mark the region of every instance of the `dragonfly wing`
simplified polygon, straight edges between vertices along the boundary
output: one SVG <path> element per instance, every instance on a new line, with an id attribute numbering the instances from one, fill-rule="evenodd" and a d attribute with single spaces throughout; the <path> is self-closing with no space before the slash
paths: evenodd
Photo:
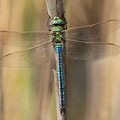
<path id="1" fill-rule="evenodd" d="M 110 43 L 106 43 L 100 42 L 102 43 L 96 42 L 87 42 L 75 40 L 70 40 L 66 41 L 66 57 L 71 58 L 69 59 L 84 60 L 96 60 L 104 58 L 109 57 L 120 54 L 120 46 Z M 64 52 L 63 55 L 65 55 Z"/>
<path id="2" fill-rule="evenodd" d="M 3 67 L 28 67 L 32 66 L 36 64 L 40 64 L 49 60 L 50 54 L 53 47 L 52 46 L 52 40 L 51 42 L 47 42 L 41 45 L 39 45 L 29 48 L 21 50 L 18 50 L 14 52 L 11 52 L 7 54 L 3 55 L 3 57 L 1 58 L 3 65 Z"/>
<path id="3" fill-rule="evenodd" d="M 116 19 L 111 19 L 113 20 L 109 20 L 102 22 L 96 24 L 90 25 L 79 27 L 73 27 L 67 30 L 66 31 L 66 38 L 69 39 L 84 41 L 89 42 L 105 42 L 105 39 L 104 39 L 106 36 L 108 31 L 110 33 L 115 31 L 119 29 L 120 27 L 120 20 Z"/>
<path id="4" fill-rule="evenodd" d="M 15 32 L 7 31 L 0 31 L 0 41 L 1 39 L 2 43 L 6 43 L 5 44 L 17 47 L 32 47 L 39 44 L 49 41 L 50 39 L 51 34 L 48 32 L 41 32 L 43 31 L 39 32 L 32 32 L 26 33 L 28 32 L 24 33 Z"/>

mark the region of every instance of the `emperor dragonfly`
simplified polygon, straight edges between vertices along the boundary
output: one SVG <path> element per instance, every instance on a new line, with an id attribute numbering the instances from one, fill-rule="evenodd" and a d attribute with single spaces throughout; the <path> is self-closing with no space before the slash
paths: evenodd
<path id="1" fill-rule="evenodd" d="M 24 61 L 25 57 L 28 57 L 34 54 L 36 55 L 32 58 L 31 57 L 32 63 L 34 62 L 38 64 L 44 61 L 41 61 L 46 59 L 44 58 L 48 56 L 46 50 L 53 47 L 57 55 L 57 64 L 58 78 L 59 98 L 60 110 L 61 114 L 65 114 L 65 99 L 64 82 L 63 65 L 62 56 L 65 57 L 78 60 L 95 60 L 110 56 L 112 56 L 120 53 L 120 47 L 117 43 L 113 42 L 107 42 L 103 39 L 106 35 L 107 30 L 111 24 L 115 26 L 112 29 L 113 32 L 119 28 L 120 20 L 115 19 L 106 21 L 91 25 L 79 27 L 76 27 L 70 28 L 66 30 L 66 23 L 58 17 L 56 16 L 51 20 L 50 25 L 51 29 L 51 33 L 46 31 L 44 32 L 21 33 L 16 32 L 4 31 L 0 31 L 0 38 L 2 39 L 7 36 L 8 36 L 8 41 L 6 42 L 10 45 L 19 46 L 21 46 L 25 49 L 12 52 L 8 53 L 4 55 L 3 56 L 4 62 L 6 66 L 6 60 L 9 60 L 10 57 L 15 58 L 14 61 L 17 61 L 19 58 L 21 62 L 19 64 L 20 66 L 24 66 L 29 65 Z M 105 50 L 108 50 L 107 54 L 105 54 Z M 66 46 L 66 52 L 64 52 L 64 50 Z M 33 39 L 37 40 L 34 43 Z"/>

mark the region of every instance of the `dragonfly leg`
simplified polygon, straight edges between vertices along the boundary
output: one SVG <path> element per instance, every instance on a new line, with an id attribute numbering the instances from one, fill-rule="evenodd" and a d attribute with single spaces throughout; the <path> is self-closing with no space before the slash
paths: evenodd
<path id="1" fill-rule="evenodd" d="M 47 12 L 48 17 L 47 24 L 48 27 L 49 25 L 50 21 L 50 17 L 51 18 L 48 14 Z"/>
<path id="2" fill-rule="evenodd" d="M 64 12 L 61 17 L 61 18 L 64 22 L 63 28 L 64 30 L 67 29 L 67 21 L 64 15 L 65 12 Z"/>
<path id="3" fill-rule="evenodd" d="M 52 26 L 49 25 L 50 21 L 51 18 L 48 14 L 47 12 L 48 18 L 46 27 L 47 25 L 49 29 L 47 30 L 51 31 L 50 27 Z"/>

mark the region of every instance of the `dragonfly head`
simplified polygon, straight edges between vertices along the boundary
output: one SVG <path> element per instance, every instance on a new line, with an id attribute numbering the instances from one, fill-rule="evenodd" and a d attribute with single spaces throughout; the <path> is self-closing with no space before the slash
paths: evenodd
<path id="1" fill-rule="evenodd" d="M 51 26 L 56 25 L 63 25 L 64 23 L 62 19 L 61 19 L 57 16 L 56 16 L 51 20 L 50 24 Z"/>

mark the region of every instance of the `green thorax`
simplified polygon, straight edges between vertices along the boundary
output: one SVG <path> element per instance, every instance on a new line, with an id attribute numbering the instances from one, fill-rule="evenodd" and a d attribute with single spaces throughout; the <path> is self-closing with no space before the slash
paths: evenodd
<path id="1" fill-rule="evenodd" d="M 56 32 L 55 35 L 55 39 L 59 41 L 61 39 L 60 36 L 59 32 Z"/>
<path id="2" fill-rule="evenodd" d="M 63 27 L 61 26 L 52 26 L 51 32 L 52 30 L 52 32 L 63 31 Z"/>
<path id="3" fill-rule="evenodd" d="M 62 43 L 63 34 L 62 30 L 63 32 L 64 23 L 59 17 L 55 16 L 51 21 L 50 23 L 52 34 L 53 32 L 54 45 L 57 46 L 62 46 L 63 42 Z"/>
<path id="4" fill-rule="evenodd" d="M 62 46 L 63 44 L 63 32 L 58 31 L 54 31 L 56 32 L 53 32 L 53 37 L 54 45 L 57 46 Z"/>

